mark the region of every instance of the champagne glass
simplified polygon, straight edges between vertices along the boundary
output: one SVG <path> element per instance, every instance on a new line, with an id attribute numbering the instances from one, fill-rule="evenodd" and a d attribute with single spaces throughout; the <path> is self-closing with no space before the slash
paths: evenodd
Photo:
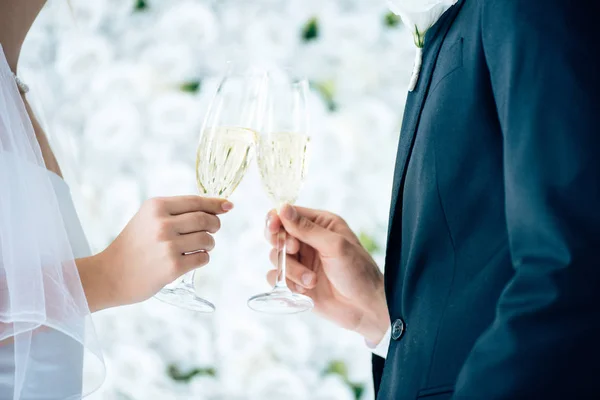
<path id="1" fill-rule="evenodd" d="M 306 174 L 310 141 L 309 136 L 309 123 L 307 102 L 308 80 L 295 78 L 287 71 L 270 71 L 268 75 L 264 128 L 260 131 L 257 149 L 257 160 L 263 185 L 278 211 L 285 203 L 293 204 L 298 196 Z M 288 287 L 286 281 L 286 232 L 282 227 L 277 236 L 277 280 L 271 292 L 257 295 L 248 300 L 248 306 L 256 311 L 274 314 L 292 314 L 310 310 L 315 306 L 310 297 L 292 292 Z"/>
<path id="2" fill-rule="evenodd" d="M 260 127 L 259 121 L 262 116 L 261 104 L 264 104 L 264 94 L 265 74 L 256 69 L 236 67 L 229 63 L 228 70 L 218 87 L 203 124 L 197 149 L 196 168 L 197 185 L 201 196 L 226 198 L 232 194 L 241 181 L 251 161 L 252 150 L 257 140 L 257 131 Z M 198 296 L 194 286 L 194 271 L 186 274 L 180 279 L 162 289 L 156 297 L 164 302 L 194 311 L 213 312 L 216 308 L 211 302 Z"/>

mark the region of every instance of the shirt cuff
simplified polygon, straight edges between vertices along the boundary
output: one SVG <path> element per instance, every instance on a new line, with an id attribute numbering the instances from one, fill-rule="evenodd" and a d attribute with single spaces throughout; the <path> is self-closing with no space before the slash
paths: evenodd
<path id="1" fill-rule="evenodd" d="M 387 331 L 379 343 L 379 344 L 375 345 L 366 340 L 365 341 L 366 345 L 371 349 L 372 353 L 380 357 L 385 359 L 387 355 L 390 343 L 391 335 L 391 327 L 389 327 Z"/>

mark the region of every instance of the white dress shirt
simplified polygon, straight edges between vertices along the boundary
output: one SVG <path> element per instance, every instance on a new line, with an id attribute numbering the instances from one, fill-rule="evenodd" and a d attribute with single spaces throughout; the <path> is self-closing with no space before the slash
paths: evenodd
<path id="1" fill-rule="evenodd" d="M 367 346 L 371 349 L 372 353 L 376 355 L 385 359 L 387 355 L 390 343 L 391 337 L 391 326 L 390 326 L 384 336 L 378 344 L 374 345 L 367 341 L 365 341 Z"/>

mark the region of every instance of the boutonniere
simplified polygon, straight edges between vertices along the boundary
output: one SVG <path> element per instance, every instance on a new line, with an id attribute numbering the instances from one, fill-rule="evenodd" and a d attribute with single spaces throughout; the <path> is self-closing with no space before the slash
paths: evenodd
<path id="1" fill-rule="evenodd" d="M 415 62 L 408 91 L 413 91 L 418 81 L 423 61 L 423 50 L 425 43 L 425 36 L 428 30 L 436 24 L 436 23 L 447 10 L 457 3 L 458 0 L 388 0 L 389 6 L 392 12 L 399 16 L 403 22 L 412 32 L 417 50 Z"/>

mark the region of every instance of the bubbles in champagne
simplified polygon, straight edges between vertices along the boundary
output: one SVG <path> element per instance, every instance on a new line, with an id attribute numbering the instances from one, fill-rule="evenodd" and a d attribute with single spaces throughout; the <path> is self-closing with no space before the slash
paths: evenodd
<path id="1" fill-rule="evenodd" d="M 197 151 L 196 170 L 198 187 L 201 193 L 208 196 L 226 198 L 230 196 L 240 183 L 246 171 L 251 160 L 251 150 L 256 141 L 256 133 L 250 129 L 237 127 L 217 127 L 204 129 Z"/>
<path id="2" fill-rule="evenodd" d="M 279 206 L 285 203 L 293 204 L 297 198 L 306 174 L 308 159 L 308 149 L 310 140 L 308 136 L 299 133 L 289 132 L 278 132 L 261 137 L 258 147 L 258 163 L 263 183 L 271 199 Z"/>

